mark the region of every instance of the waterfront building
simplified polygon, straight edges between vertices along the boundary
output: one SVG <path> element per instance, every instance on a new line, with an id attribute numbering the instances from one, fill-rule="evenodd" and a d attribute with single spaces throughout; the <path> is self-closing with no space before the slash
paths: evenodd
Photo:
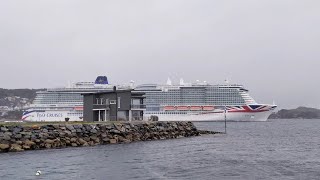
<path id="1" fill-rule="evenodd" d="M 113 91 L 109 91 L 83 94 L 84 96 L 84 108 L 83 113 L 84 117 L 84 121 L 106 121 L 113 120 L 124 121 L 139 120 L 143 120 L 145 108 L 144 101 L 144 93 L 134 92 L 131 90 L 116 90 L 115 86 Z"/>

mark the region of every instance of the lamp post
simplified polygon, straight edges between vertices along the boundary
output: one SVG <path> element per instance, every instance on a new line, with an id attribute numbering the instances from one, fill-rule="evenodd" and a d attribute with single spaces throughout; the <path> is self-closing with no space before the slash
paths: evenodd
<path id="1" fill-rule="evenodd" d="M 224 113 L 225 127 L 225 135 L 227 132 L 227 123 L 226 125 L 227 117 L 226 116 L 227 110 L 225 105 L 224 109 Z"/>
<path id="2" fill-rule="evenodd" d="M 118 118 L 118 97 L 117 93 L 116 86 L 114 86 L 113 89 L 116 95 L 116 113 L 115 114 L 116 118 L 115 118 L 117 122 Z"/>

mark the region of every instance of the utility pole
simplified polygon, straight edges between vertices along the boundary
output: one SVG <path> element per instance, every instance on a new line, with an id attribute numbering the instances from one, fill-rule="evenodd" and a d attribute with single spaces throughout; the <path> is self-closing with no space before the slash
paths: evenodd
<path id="1" fill-rule="evenodd" d="M 116 122 L 118 119 L 118 97 L 117 93 L 116 86 L 114 86 L 113 89 L 116 95 L 116 115 L 115 113 L 116 117 Z"/>
<path id="2" fill-rule="evenodd" d="M 227 111 L 226 106 L 224 108 L 224 113 L 225 127 L 225 135 L 227 132 L 227 123 L 226 125 L 227 119 L 226 115 Z"/>

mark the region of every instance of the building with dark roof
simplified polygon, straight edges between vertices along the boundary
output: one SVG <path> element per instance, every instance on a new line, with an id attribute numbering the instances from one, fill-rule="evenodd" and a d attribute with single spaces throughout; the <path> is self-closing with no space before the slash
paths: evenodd
<path id="1" fill-rule="evenodd" d="M 131 89 L 127 90 L 118 90 L 117 91 L 115 87 L 113 91 L 98 92 L 96 93 L 83 94 L 84 98 L 84 106 L 83 115 L 84 121 L 90 121 L 88 122 L 97 121 L 116 121 L 116 120 L 120 121 L 143 120 L 144 112 L 146 108 L 144 104 L 144 93 L 138 92 L 133 92 Z"/>

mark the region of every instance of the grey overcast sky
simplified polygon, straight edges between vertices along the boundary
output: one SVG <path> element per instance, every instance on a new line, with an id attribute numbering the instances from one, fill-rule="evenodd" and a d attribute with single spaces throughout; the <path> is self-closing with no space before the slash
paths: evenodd
<path id="1" fill-rule="evenodd" d="M 260 103 L 270 103 L 274 100 L 281 108 L 292 108 L 302 105 L 320 108 L 320 71 L 320 0 L 152 0 L 19 0 L 0 0 L 0 57 L 1 63 L 0 80 L 2 88 L 35 88 L 64 86 L 69 81 L 93 81 L 97 75 L 107 75 L 112 84 L 121 84 L 133 80 L 137 83 L 165 83 L 168 76 L 177 83 L 182 76 L 185 81 L 205 80 L 211 83 L 222 83 L 227 77 L 231 83 L 243 84 L 249 89 L 252 96 Z"/>

